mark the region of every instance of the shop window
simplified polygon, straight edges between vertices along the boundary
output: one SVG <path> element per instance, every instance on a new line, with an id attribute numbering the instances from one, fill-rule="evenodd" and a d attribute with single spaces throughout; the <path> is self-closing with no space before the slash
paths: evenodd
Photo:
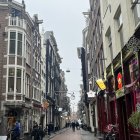
<path id="1" fill-rule="evenodd" d="M 10 32 L 10 43 L 9 50 L 9 54 L 15 54 L 16 46 L 16 32 Z"/>
<path id="2" fill-rule="evenodd" d="M 108 90 L 112 95 L 115 90 L 115 83 L 114 76 L 113 75 L 109 77 L 108 80 L 108 84 L 107 88 L 108 86 Z"/>
<path id="3" fill-rule="evenodd" d="M 9 68 L 8 81 L 8 92 L 14 92 L 14 81 L 15 73 L 15 69 L 13 68 Z"/>
<path id="4" fill-rule="evenodd" d="M 16 79 L 17 77 L 16 82 L 16 91 L 17 93 L 21 93 L 21 69 L 17 69 L 17 72 Z"/>
<path id="5" fill-rule="evenodd" d="M 124 81 L 125 85 L 127 85 L 131 83 L 130 75 L 129 68 L 129 61 L 127 61 L 127 62 L 123 64 L 124 74 Z"/>
<path id="6" fill-rule="evenodd" d="M 138 67 L 138 62 L 137 57 L 136 59 L 135 57 L 131 59 L 129 63 L 129 67 L 130 75 L 131 82 L 135 81 L 138 77 L 139 76 Z"/>

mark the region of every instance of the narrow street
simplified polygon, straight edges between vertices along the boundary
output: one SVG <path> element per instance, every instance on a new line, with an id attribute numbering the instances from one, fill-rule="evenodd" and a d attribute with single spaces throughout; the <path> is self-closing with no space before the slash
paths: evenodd
<path id="1" fill-rule="evenodd" d="M 77 131 L 76 129 L 74 133 L 71 128 L 68 128 L 56 134 L 52 134 L 50 137 L 50 138 L 45 137 L 43 140 L 49 140 L 47 139 L 52 140 L 97 140 L 97 138 L 95 138 L 94 133 L 90 133 L 89 131 L 86 131 L 82 129 L 78 130 Z"/>

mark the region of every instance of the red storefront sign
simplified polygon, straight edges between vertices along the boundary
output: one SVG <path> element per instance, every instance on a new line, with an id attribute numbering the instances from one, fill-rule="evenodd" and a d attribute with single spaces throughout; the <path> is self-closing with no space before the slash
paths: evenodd
<path id="1" fill-rule="evenodd" d="M 117 78 L 118 84 L 118 89 L 121 89 L 122 87 L 122 75 L 119 71 Z"/>

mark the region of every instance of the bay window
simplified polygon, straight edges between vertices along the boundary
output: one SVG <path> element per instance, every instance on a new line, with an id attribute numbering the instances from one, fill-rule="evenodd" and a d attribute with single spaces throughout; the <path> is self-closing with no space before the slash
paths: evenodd
<path id="1" fill-rule="evenodd" d="M 9 54 L 15 54 L 16 46 L 16 32 L 10 32 L 10 41 Z"/>
<path id="2" fill-rule="evenodd" d="M 23 56 L 22 55 L 22 34 L 20 33 L 18 33 L 18 39 L 17 43 L 18 41 L 17 46 L 17 55 Z"/>
<path id="3" fill-rule="evenodd" d="M 22 56 L 22 50 L 23 46 L 22 48 L 23 44 L 22 46 L 23 42 L 22 44 L 23 36 L 23 34 L 15 31 L 10 31 L 10 35 L 9 50 L 9 54 L 15 55 L 16 54 Z M 17 54 L 16 52 L 17 50 Z"/>
<path id="4" fill-rule="evenodd" d="M 15 69 L 13 68 L 9 68 L 8 81 L 8 92 L 14 92 L 14 81 L 15 73 Z"/>
<path id="5" fill-rule="evenodd" d="M 21 69 L 17 69 L 17 74 L 16 79 L 17 77 L 16 82 L 16 91 L 17 93 L 21 93 Z"/>
<path id="6" fill-rule="evenodd" d="M 25 93 L 26 97 L 29 97 L 30 85 L 30 76 L 26 74 L 26 79 L 25 83 L 26 81 L 25 86 Z"/>

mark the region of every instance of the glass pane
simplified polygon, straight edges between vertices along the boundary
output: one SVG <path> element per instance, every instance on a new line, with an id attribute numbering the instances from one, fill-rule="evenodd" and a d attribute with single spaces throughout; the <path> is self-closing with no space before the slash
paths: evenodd
<path id="1" fill-rule="evenodd" d="M 17 76 L 18 78 L 21 77 L 21 69 L 17 69 Z"/>
<path id="2" fill-rule="evenodd" d="M 10 32 L 10 40 L 13 39 L 15 40 L 16 38 L 16 32 Z"/>
<path id="3" fill-rule="evenodd" d="M 22 42 L 20 41 L 18 41 L 17 52 L 18 55 L 22 55 Z"/>
<path id="4" fill-rule="evenodd" d="M 21 41 L 22 41 L 22 34 L 20 33 L 18 33 L 18 40 Z"/>
<path id="5" fill-rule="evenodd" d="M 122 16 L 121 12 L 118 20 L 119 27 L 122 23 Z"/>
<path id="6" fill-rule="evenodd" d="M 15 40 L 10 40 L 10 46 L 9 53 L 11 54 L 15 54 L 15 47 L 16 45 Z"/>
<path id="7" fill-rule="evenodd" d="M 16 85 L 16 91 L 17 93 L 21 93 L 21 78 L 17 78 Z"/>
<path id="8" fill-rule="evenodd" d="M 14 77 L 9 77 L 8 82 L 8 92 L 14 92 Z"/>
<path id="9" fill-rule="evenodd" d="M 15 73 L 15 69 L 13 68 L 9 68 L 9 75 L 10 77 L 14 77 Z"/>

